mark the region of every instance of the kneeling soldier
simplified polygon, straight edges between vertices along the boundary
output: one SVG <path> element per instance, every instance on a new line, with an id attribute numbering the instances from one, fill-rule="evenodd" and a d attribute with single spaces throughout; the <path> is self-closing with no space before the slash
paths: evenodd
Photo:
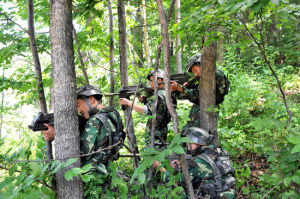
<path id="1" fill-rule="evenodd" d="M 193 142 L 187 144 L 188 148 L 188 152 L 191 153 L 192 157 L 191 161 L 189 161 L 188 166 L 189 175 L 193 185 L 194 191 L 196 198 L 223 199 L 230 199 L 234 198 L 235 191 L 234 188 L 235 184 L 234 171 L 227 152 L 221 148 L 217 147 L 216 149 L 214 145 L 210 145 L 213 137 L 213 135 L 210 135 L 206 130 L 196 127 L 191 127 L 185 130 L 185 135 Z M 180 167 L 180 162 L 177 160 L 175 160 L 170 163 L 173 168 Z M 184 184 L 183 177 L 182 179 L 182 184 Z"/>

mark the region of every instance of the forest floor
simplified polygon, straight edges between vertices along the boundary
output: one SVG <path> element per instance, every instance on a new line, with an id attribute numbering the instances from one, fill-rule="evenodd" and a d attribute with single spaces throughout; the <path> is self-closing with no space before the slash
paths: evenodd
<path id="1" fill-rule="evenodd" d="M 247 154 L 242 154 L 237 156 L 233 161 L 234 162 L 239 165 L 244 165 L 242 169 L 238 171 L 241 178 L 245 178 L 245 183 L 238 189 L 236 189 L 236 193 L 235 198 L 236 198 L 240 199 L 249 198 L 249 194 L 247 194 L 243 193 L 243 188 L 245 188 L 249 189 L 249 187 L 255 188 L 254 189 L 259 187 L 259 183 L 260 181 L 259 176 L 263 175 L 264 173 L 268 172 L 269 165 L 268 164 L 266 158 L 260 155 L 251 153 L 245 153 Z M 250 168 L 250 173 L 249 171 Z"/>

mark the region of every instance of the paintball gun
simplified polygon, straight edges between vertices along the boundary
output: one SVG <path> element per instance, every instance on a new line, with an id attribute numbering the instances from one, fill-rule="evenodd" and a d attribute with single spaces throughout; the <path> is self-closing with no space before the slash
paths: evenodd
<path id="1" fill-rule="evenodd" d="M 27 126 L 29 127 L 28 128 L 34 131 L 39 131 L 48 130 L 48 128 L 44 125 L 45 123 L 50 125 L 53 126 L 54 126 L 54 113 L 48 113 L 48 114 L 41 112 L 39 112 L 33 119 L 31 124 Z M 81 133 L 84 130 L 85 124 L 87 120 L 83 117 L 78 115 L 79 125 L 79 129 Z"/>
<path id="2" fill-rule="evenodd" d="M 170 75 L 170 79 L 177 82 L 178 84 L 183 85 L 186 81 L 187 83 L 187 85 L 185 87 L 188 89 L 190 89 L 198 87 L 198 78 L 189 74 L 190 73 L 183 72 L 185 73 L 179 73 Z"/>
<path id="3" fill-rule="evenodd" d="M 168 160 L 169 158 L 170 163 L 174 161 L 175 160 L 180 160 L 180 156 L 177 154 L 172 153 L 174 154 L 167 156 Z M 185 156 L 187 164 L 187 165 L 191 165 L 192 157 L 193 159 L 192 155 L 188 154 L 185 155 Z M 176 163 L 176 167 L 174 169 L 175 172 L 178 172 L 180 169 Z"/>
<path id="4" fill-rule="evenodd" d="M 117 95 L 120 97 L 118 98 L 123 98 L 130 99 L 130 96 L 134 94 L 137 88 L 137 86 L 122 86 L 118 92 L 119 93 L 112 93 L 104 94 L 104 96 L 113 96 Z M 144 103 L 146 103 L 146 98 L 152 95 L 153 95 L 153 90 L 150 88 L 144 87 L 142 84 L 138 90 L 137 95 L 138 97 L 143 95 L 144 96 L 145 96 L 142 101 Z M 126 108 L 126 107 L 122 105 L 122 110 L 125 110 Z"/>

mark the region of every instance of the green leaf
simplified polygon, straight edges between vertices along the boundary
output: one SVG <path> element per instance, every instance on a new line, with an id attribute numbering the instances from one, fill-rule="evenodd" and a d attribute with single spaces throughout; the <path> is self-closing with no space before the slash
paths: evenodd
<path id="1" fill-rule="evenodd" d="M 175 153 L 178 154 L 184 154 L 185 152 L 183 148 L 182 147 L 177 145 L 178 146 L 176 146 L 172 148 Z"/>
<path id="2" fill-rule="evenodd" d="M 66 167 L 71 165 L 77 161 L 77 158 L 72 158 L 68 159 L 68 160 L 65 166 Z"/>
<path id="3" fill-rule="evenodd" d="M 39 163 L 35 162 L 30 162 L 29 164 L 32 171 L 32 173 L 31 173 L 34 177 L 38 177 L 40 175 L 41 171 L 41 169 Z"/>
<path id="4" fill-rule="evenodd" d="M 246 187 L 242 188 L 242 194 L 244 195 L 248 195 L 250 192 L 251 191 L 247 188 Z"/>
<path id="5" fill-rule="evenodd" d="M 81 170 L 80 168 L 73 168 L 69 170 L 65 173 L 65 178 L 66 180 L 70 180 L 74 178 L 72 177 L 78 176 L 80 174 Z"/>
<path id="6" fill-rule="evenodd" d="M 251 8 L 255 13 L 259 13 L 257 12 L 261 9 L 262 5 L 262 1 L 260 1 L 256 2 L 253 6 L 252 4 Z"/>
<path id="7" fill-rule="evenodd" d="M 46 195 L 52 195 L 53 193 L 53 191 L 47 187 L 46 186 L 42 186 L 41 189 L 42 192 Z"/>
<path id="8" fill-rule="evenodd" d="M 300 137 L 290 137 L 288 138 L 288 142 L 289 142 L 293 144 L 300 144 Z"/>
<path id="9" fill-rule="evenodd" d="M 300 152 L 300 144 L 296 144 L 298 145 L 295 145 L 291 152 L 292 153 L 296 153 Z"/>
<path id="10" fill-rule="evenodd" d="M 15 164 L 13 167 L 9 169 L 9 175 L 12 176 L 15 172 L 17 168 L 17 166 Z"/>
<path id="11" fill-rule="evenodd" d="M 294 175 L 292 178 L 292 179 L 295 183 L 299 185 L 300 183 L 300 176 L 298 175 Z"/>
<path id="12" fill-rule="evenodd" d="M 287 177 L 285 178 L 284 179 L 284 183 L 285 187 L 288 187 L 289 186 L 292 179 L 290 178 L 292 177 Z"/>
<path id="13" fill-rule="evenodd" d="M 282 27 L 282 24 L 276 24 L 276 28 L 279 29 Z"/>
<path id="14" fill-rule="evenodd" d="M 85 173 L 89 171 L 92 167 L 92 165 L 90 164 L 89 164 L 85 165 L 85 166 L 81 168 L 81 173 Z"/>
<path id="15" fill-rule="evenodd" d="M 92 175 L 86 174 L 81 176 L 83 182 L 85 182 L 85 183 L 90 181 L 90 180 L 94 178 L 94 176 Z"/>
<path id="16" fill-rule="evenodd" d="M 143 184 L 144 184 L 146 178 L 145 173 L 144 175 L 143 173 L 139 175 L 138 178 L 140 183 Z"/>

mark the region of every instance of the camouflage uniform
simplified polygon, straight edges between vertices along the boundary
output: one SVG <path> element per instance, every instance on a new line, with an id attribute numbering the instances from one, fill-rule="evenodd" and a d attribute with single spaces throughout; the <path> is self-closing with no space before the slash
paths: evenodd
<path id="1" fill-rule="evenodd" d="M 168 124 L 171 120 L 171 116 L 167 108 L 165 95 L 165 91 L 161 89 L 159 90 L 158 91 L 158 99 L 157 106 L 156 121 L 154 137 L 155 138 L 154 142 L 160 146 L 159 148 L 164 145 L 167 141 L 168 128 L 167 126 Z M 157 96 L 150 96 L 152 97 L 148 98 L 147 102 L 144 107 L 144 114 L 147 115 L 152 116 L 152 110 L 156 97 Z M 150 136 L 147 136 L 146 141 L 149 145 L 150 141 L 150 139 L 152 124 L 152 118 L 149 118 L 146 125 L 146 133 Z"/>
<path id="2" fill-rule="evenodd" d="M 180 99 L 186 99 L 192 102 L 193 104 L 192 108 L 191 108 L 189 116 L 190 120 L 187 123 L 183 128 L 182 131 L 189 127 L 195 126 L 200 127 L 200 122 L 199 113 L 200 109 L 199 102 L 199 90 L 198 86 L 195 87 L 197 88 L 193 88 L 189 89 L 185 87 L 182 87 L 182 91 L 180 93 Z M 225 81 L 223 72 L 221 70 L 217 70 L 216 73 L 216 105 L 220 104 L 224 95 L 225 89 Z M 198 79 L 194 85 L 199 85 L 199 80 Z"/>
<path id="3" fill-rule="evenodd" d="M 202 154 L 207 154 L 207 156 L 212 157 L 217 153 L 217 150 L 221 150 L 221 148 L 215 149 L 213 145 L 209 145 L 205 149 L 201 149 L 202 151 L 196 155 L 188 166 L 190 176 L 193 186 L 195 195 L 200 198 L 202 197 L 207 198 L 215 198 L 230 199 L 234 198 L 235 191 L 233 188 L 235 181 L 231 173 L 225 175 L 221 175 L 220 181 L 222 185 L 221 186 L 222 191 L 218 192 L 217 184 L 216 175 L 213 168 L 209 162 Z M 214 157 L 211 160 L 215 163 Z"/>
<path id="4" fill-rule="evenodd" d="M 111 108 L 103 108 L 97 113 L 91 116 L 87 123 L 86 123 L 84 131 L 80 133 L 80 150 L 81 154 L 85 154 L 97 151 L 101 149 L 109 146 L 110 134 L 112 131 L 116 131 L 117 125 L 120 125 L 119 128 L 123 129 L 123 125 L 119 113 Z M 92 170 L 100 174 L 107 175 L 109 172 L 109 167 L 108 169 L 109 164 L 113 159 L 113 155 L 111 150 L 105 150 L 98 153 L 92 155 L 86 156 L 81 159 L 82 166 L 91 163 L 92 165 Z M 98 117 L 102 116 L 107 122 L 102 123 Z"/>

